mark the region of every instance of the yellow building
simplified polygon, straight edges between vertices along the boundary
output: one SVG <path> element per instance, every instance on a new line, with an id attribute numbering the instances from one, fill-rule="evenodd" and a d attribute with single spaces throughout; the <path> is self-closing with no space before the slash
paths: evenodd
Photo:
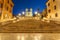
<path id="1" fill-rule="evenodd" d="M 50 19 L 59 19 L 60 17 L 60 0 L 48 0 L 47 4 L 46 2 L 47 7 L 47 11 L 48 15 L 47 17 Z"/>
<path id="2" fill-rule="evenodd" d="M 12 0 L 0 0 L 0 12 L 1 20 L 6 19 L 10 19 L 14 16 L 12 16 L 12 12 L 14 4 L 13 4 Z"/>

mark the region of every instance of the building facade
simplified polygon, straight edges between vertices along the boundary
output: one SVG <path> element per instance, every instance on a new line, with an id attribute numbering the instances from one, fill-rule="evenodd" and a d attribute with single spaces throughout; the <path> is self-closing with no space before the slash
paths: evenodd
<path id="1" fill-rule="evenodd" d="M 0 18 L 1 20 L 6 19 L 10 19 L 14 16 L 12 16 L 12 12 L 14 4 L 13 4 L 12 0 L 0 0 Z"/>
<path id="2" fill-rule="evenodd" d="M 60 0 L 48 0 L 47 4 L 46 2 L 47 8 L 47 14 L 48 12 L 47 16 L 48 14 L 47 18 L 52 19 L 59 19 L 60 17 Z"/>
<path id="3" fill-rule="evenodd" d="M 45 8 L 41 14 L 41 18 L 45 18 L 43 17 L 47 18 L 47 8 Z"/>
<path id="4" fill-rule="evenodd" d="M 26 13 L 25 11 L 26 14 L 24 15 L 30 17 L 33 16 L 32 13 L 32 8 L 29 9 L 31 10 L 26 9 Z"/>
<path id="5" fill-rule="evenodd" d="M 3 3 L 3 2 L 4 1 L 0 0 L 0 20 L 1 18 L 2 11 L 3 7 L 2 9 Z"/>

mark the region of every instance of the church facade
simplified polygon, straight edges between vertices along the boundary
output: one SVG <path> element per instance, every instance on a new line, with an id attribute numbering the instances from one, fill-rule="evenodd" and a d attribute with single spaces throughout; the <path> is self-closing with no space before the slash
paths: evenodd
<path id="1" fill-rule="evenodd" d="M 30 10 L 26 8 L 26 10 L 25 14 L 26 12 L 25 16 L 28 17 L 32 17 L 33 16 L 32 13 L 32 8 L 30 8 Z"/>

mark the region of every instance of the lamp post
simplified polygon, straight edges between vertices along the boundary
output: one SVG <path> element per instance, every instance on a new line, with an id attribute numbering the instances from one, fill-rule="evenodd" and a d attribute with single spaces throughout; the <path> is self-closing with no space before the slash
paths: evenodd
<path id="1" fill-rule="evenodd" d="M 34 13 L 37 14 L 37 11 Z"/>
<path id="2" fill-rule="evenodd" d="M 25 13 L 26 12 L 22 12 L 23 16 Z"/>
<path id="3" fill-rule="evenodd" d="M 20 16 L 21 16 L 21 13 L 17 14 Z"/>

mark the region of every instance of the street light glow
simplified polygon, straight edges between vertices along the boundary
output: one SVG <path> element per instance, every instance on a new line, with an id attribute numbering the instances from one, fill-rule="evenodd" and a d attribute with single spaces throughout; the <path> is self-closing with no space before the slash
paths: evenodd
<path id="1" fill-rule="evenodd" d="M 37 11 L 34 13 L 37 14 Z"/>
<path id="2" fill-rule="evenodd" d="M 16 19 L 16 17 L 13 18 Z"/>
<path id="3" fill-rule="evenodd" d="M 40 16 L 39 12 L 38 15 L 39 16 Z"/>
<path id="4" fill-rule="evenodd" d="M 22 14 L 25 14 L 25 12 L 22 12 Z"/>
<path id="5" fill-rule="evenodd" d="M 20 16 L 21 16 L 21 13 L 17 14 Z"/>

